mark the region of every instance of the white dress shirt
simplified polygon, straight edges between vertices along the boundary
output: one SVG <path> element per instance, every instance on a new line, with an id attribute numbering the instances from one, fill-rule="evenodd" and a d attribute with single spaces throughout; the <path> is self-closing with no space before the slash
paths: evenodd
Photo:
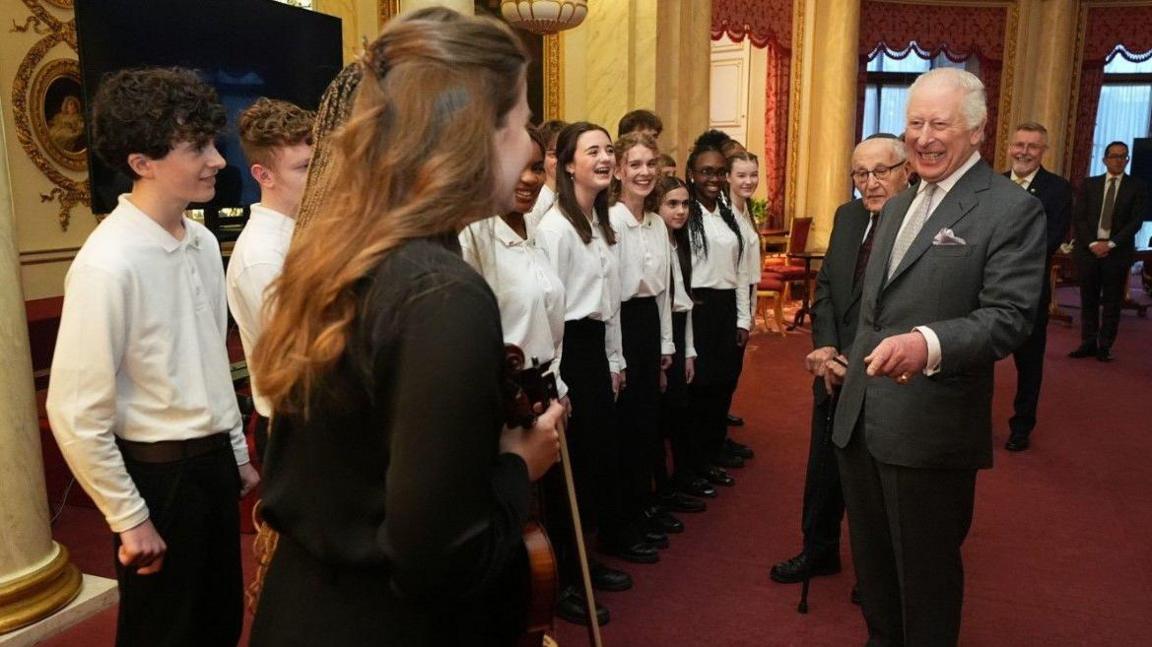
<path id="1" fill-rule="evenodd" d="M 229 306 L 238 327 L 244 352 L 248 365 L 252 395 L 256 411 L 266 418 L 271 416 L 271 404 L 259 392 L 257 376 L 252 372 L 252 355 L 263 329 L 263 307 L 268 286 L 280 275 L 292 238 L 295 222 L 292 218 L 257 203 L 251 206 L 250 217 L 234 246 L 226 273 L 227 297 Z"/>
<path id="2" fill-rule="evenodd" d="M 205 227 L 185 218 L 183 240 L 175 238 L 121 195 L 118 206 L 88 237 L 72 264 L 65 281 L 65 297 L 47 399 L 47 412 L 57 442 L 76 478 L 99 507 L 114 533 L 131 529 L 149 518 L 148 508 L 126 470 L 114 437 L 143 442 L 185 440 L 228 431 L 237 465 L 249 462 L 226 347 L 227 311 L 222 260 L 217 241 Z"/>
<path id="3" fill-rule="evenodd" d="M 962 177 L 980 160 L 980 154 L 976 150 L 965 163 L 950 175 L 936 183 L 936 189 L 929 207 L 929 219 L 934 210 Z M 935 332 L 927 326 L 916 326 L 913 330 L 921 333 L 927 343 L 928 357 L 926 366 L 923 373 L 930 376 L 940 371 L 941 360 L 941 348 L 939 339 Z M 917 187 L 917 194 L 903 218 L 897 234 L 898 240 L 909 220 L 908 215 L 913 214 L 921 207 L 925 194 L 924 190 L 928 183 L 922 180 Z"/>
<path id="4" fill-rule="evenodd" d="M 741 261 L 741 247 L 736 235 L 723 220 L 719 211 L 720 207 L 718 202 L 716 210 L 711 212 L 701 205 L 704 236 L 707 243 L 707 255 L 693 245 L 692 260 L 693 264 L 692 275 L 693 288 L 705 288 L 723 290 L 736 289 L 737 327 L 746 330 L 751 330 L 750 301 L 748 286 L 750 282 L 747 277 L 744 265 Z M 690 230 L 689 235 L 692 239 L 697 234 Z"/>
<path id="5" fill-rule="evenodd" d="M 690 312 L 694 304 L 684 284 L 681 263 L 678 255 L 673 246 L 671 254 L 671 268 L 674 286 L 674 295 L 672 301 L 672 312 Z M 694 339 L 692 318 L 689 314 L 686 318 L 685 331 L 685 358 L 693 358 L 697 356 L 696 350 L 694 346 Z"/>
<path id="6" fill-rule="evenodd" d="M 627 367 L 623 356 L 619 316 L 620 288 L 616 254 L 604 239 L 598 219 L 594 216 L 591 222 L 592 239 L 587 245 L 583 242 L 573 226 L 561 212 L 558 205 L 554 205 L 542 218 L 534 234 L 538 246 L 543 252 L 565 287 L 565 321 L 576 321 L 587 318 L 604 322 L 606 326 L 605 344 L 610 370 L 616 374 Z"/>
<path id="7" fill-rule="evenodd" d="M 1024 189 L 1027 190 L 1033 181 L 1039 169 L 1039 166 L 1027 175 L 1023 177 L 1018 176 L 1015 171 L 1011 171 L 1010 175 L 1010 179 Z"/>
<path id="8" fill-rule="evenodd" d="M 638 220 L 623 202 L 618 202 L 609 209 L 610 222 L 617 236 L 617 244 L 614 248 L 618 258 L 622 302 L 638 297 L 655 297 L 659 314 L 662 355 L 670 355 L 676 353 L 672 333 L 670 295 L 667 289 L 670 272 L 670 257 L 671 249 L 666 225 L 658 215 L 649 212 L 643 213 L 643 220 Z"/>
<path id="9" fill-rule="evenodd" d="M 565 291 L 560 279 L 532 238 L 523 239 L 501 218 L 497 216 L 473 223 L 463 230 L 459 236 L 463 258 L 484 277 L 496 296 L 500 312 L 504 341 L 522 348 L 529 363 L 534 359 L 549 366 L 555 377 L 560 398 L 566 396 L 567 388 L 560 378 L 559 367 L 565 323 Z"/>
<path id="10" fill-rule="evenodd" d="M 556 202 L 556 194 L 554 190 L 549 188 L 546 184 L 541 187 L 536 201 L 533 207 L 528 213 L 524 214 L 525 223 L 527 233 L 531 236 L 540 222 L 544 215 Z"/>
<path id="11" fill-rule="evenodd" d="M 759 232 L 752 218 L 750 211 L 743 212 L 733 207 L 732 211 L 740 228 L 743 239 L 743 253 L 741 261 L 751 289 L 749 299 L 749 312 L 754 314 L 757 310 L 757 289 L 762 277 L 762 250 L 760 242 Z"/>

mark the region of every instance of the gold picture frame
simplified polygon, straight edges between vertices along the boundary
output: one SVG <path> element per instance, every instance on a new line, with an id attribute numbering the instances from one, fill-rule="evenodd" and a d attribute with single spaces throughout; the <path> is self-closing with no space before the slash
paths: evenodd
<path id="1" fill-rule="evenodd" d="M 67 169 L 74 171 L 84 171 L 87 166 L 87 137 L 85 132 L 84 115 L 81 102 L 81 83 L 79 67 L 75 59 L 55 59 L 44 64 L 36 73 L 33 79 L 29 105 L 29 116 L 33 132 L 40 147 L 52 161 Z"/>
<path id="2" fill-rule="evenodd" d="M 52 5 L 62 9 L 70 10 L 74 8 L 74 0 L 44 0 Z"/>

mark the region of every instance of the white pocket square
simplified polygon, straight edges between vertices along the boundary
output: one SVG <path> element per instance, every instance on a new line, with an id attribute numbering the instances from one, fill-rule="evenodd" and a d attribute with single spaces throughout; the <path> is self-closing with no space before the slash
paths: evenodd
<path id="1" fill-rule="evenodd" d="M 949 228 L 944 228 L 939 231 L 932 240 L 932 245 L 943 246 L 965 245 L 967 244 L 965 240 L 955 235 L 953 231 Z"/>

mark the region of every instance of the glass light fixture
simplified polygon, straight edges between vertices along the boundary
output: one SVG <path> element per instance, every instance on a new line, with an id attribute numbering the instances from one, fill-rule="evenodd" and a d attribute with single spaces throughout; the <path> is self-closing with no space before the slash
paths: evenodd
<path id="1" fill-rule="evenodd" d="M 501 14 L 508 23 L 515 27 L 539 34 L 551 34 L 575 27 L 582 23 L 588 13 L 587 0 L 502 0 L 501 5 Z"/>

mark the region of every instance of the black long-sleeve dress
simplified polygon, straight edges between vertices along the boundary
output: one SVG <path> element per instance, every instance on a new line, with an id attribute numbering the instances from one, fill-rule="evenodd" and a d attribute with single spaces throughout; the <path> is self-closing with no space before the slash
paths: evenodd
<path id="1" fill-rule="evenodd" d="M 455 237 L 412 241 L 391 252 L 359 285 L 362 306 L 345 354 L 310 401 L 309 417 L 277 415 L 265 463 L 264 515 L 282 537 L 268 573 L 253 630 L 252 645 L 385 645 L 510 644 L 518 633 L 522 614 L 520 595 L 527 568 L 521 530 L 529 505 L 529 481 L 525 462 L 517 455 L 497 453 L 502 421 L 499 382 L 504 352 L 497 301 L 483 279 L 461 259 Z"/>

